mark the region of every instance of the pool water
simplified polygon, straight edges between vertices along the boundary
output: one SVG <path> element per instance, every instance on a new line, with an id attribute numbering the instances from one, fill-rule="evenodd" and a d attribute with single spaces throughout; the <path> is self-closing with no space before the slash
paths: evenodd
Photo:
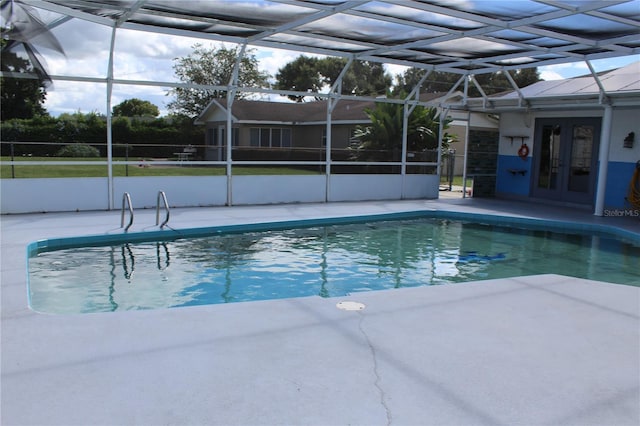
<path id="1" fill-rule="evenodd" d="M 527 275 L 552 273 L 630 285 L 640 285 L 640 246 L 601 236 L 557 233 L 439 219 L 413 219 L 312 227 L 273 231 L 224 234 L 198 238 L 67 249 L 40 253 L 29 259 L 29 294 L 32 310 L 51 313 L 78 313 L 161 308 L 308 296 L 336 297 L 364 291 L 444 284 Z"/>

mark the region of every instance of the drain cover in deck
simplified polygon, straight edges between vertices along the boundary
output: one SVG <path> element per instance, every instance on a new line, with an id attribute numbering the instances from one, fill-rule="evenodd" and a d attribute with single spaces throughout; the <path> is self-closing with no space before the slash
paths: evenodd
<path id="1" fill-rule="evenodd" d="M 363 310 L 366 306 L 362 303 L 350 301 L 341 301 L 336 304 L 337 308 L 342 310 L 351 311 L 356 311 Z"/>

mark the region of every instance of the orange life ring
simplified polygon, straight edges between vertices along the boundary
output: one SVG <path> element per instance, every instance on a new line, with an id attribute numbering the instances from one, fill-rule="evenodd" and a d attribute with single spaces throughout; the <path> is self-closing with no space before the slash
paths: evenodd
<path id="1" fill-rule="evenodd" d="M 522 144 L 522 145 L 518 151 L 518 155 L 521 159 L 526 160 L 529 154 L 529 149 L 527 145 L 528 144 Z"/>

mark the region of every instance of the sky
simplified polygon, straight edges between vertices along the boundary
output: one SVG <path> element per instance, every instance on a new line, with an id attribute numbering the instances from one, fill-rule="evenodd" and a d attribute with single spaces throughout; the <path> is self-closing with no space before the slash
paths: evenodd
<path id="1" fill-rule="evenodd" d="M 221 43 L 182 37 L 127 30 L 119 30 L 117 34 L 114 61 L 114 78 L 150 81 L 177 81 L 173 69 L 174 59 L 190 55 L 196 42 L 208 47 L 219 47 Z M 39 49 L 45 60 L 45 65 L 50 75 L 61 75 L 105 78 L 108 69 L 109 45 L 111 34 L 110 28 L 73 19 L 52 31 L 64 49 L 64 54 L 43 48 Z M 74 82 L 55 80 L 47 90 L 45 107 L 51 115 L 56 116 L 62 113 L 91 112 L 106 114 L 106 84 Z M 126 99 L 137 98 L 156 104 L 162 115 L 168 114 L 167 105 L 173 98 L 167 94 L 169 88 L 144 86 L 114 85 L 111 105 L 115 106 Z M 274 77 L 280 68 L 300 55 L 300 52 L 278 50 L 256 49 L 252 52 L 258 60 L 260 69 Z M 541 78 L 545 80 L 553 80 L 584 75 L 590 72 L 585 62 L 576 62 L 538 68 Z M 617 68 L 640 60 L 640 55 L 593 61 L 594 68 L 599 71 Z M 387 71 L 393 75 L 405 71 L 403 66 L 387 66 Z M 285 97 L 271 94 L 270 99 L 286 101 Z"/>

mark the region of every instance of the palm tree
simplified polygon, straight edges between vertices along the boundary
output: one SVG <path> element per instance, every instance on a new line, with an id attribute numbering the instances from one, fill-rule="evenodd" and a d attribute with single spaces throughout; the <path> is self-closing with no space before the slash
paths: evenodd
<path id="1" fill-rule="evenodd" d="M 359 141 L 355 149 L 357 160 L 388 160 L 391 153 L 391 161 L 399 161 L 402 147 L 403 125 L 403 104 L 376 103 L 376 107 L 371 109 L 364 109 L 371 122 L 368 126 L 360 126 L 356 129 L 355 136 Z M 409 116 L 407 128 L 407 150 L 415 152 L 421 152 L 437 149 L 440 122 L 437 116 L 437 109 L 417 106 Z M 443 137 L 443 149 L 446 149 L 452 140 L 451 136 L 445 133 Z M 451 120 L 445 119 L 443 130 L 447 128 Z"/>

